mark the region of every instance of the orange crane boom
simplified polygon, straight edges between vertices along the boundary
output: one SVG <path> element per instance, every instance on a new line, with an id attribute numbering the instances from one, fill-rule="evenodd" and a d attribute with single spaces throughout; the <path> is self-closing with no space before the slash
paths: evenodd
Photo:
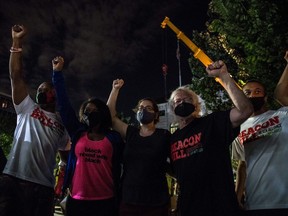
<path id="1" fill-rule="evenodd" d="M 172 29 L 176 34 L 178 39 L 182 40 L 193 52 L 194 54 L 193 56 L 197 59 L 199 59 L 203 64 L 206 67 L 212 63 L 214 62 L 198 47 L 181 31 L 172 23 L 168 17 L 165 17 L 165 18 L 161 24 L 161 27 L 165 29 L 166 25 Z M 225 88 L 223 84 L 220 79 L 216 77 L 215 80 L 218 82 Z M 235 84 L 239 87 L 237 84 L 237 83 Z"/>

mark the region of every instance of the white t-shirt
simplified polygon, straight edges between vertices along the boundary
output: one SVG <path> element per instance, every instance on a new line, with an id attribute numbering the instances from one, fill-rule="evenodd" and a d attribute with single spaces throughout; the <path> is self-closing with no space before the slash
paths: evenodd
<path id="1" fill-rule="evenodd" d="M 232 153 L 233 159 L 245 161 L 247 165 L 246 194 L 246 209 L 250 210 L 259 209 L 265 209 L 288 208 L 288 107 L 283 107 L 278 110 L 270 110 L 260 115 L 251 117 L 244 122 L 241 126 L 241 131 L 237 138 L 234 141 L 232 147 Z"/>
<path id="2" fill-rule="evenodd" d="M 64 150 L 68 142 L 69 138 L 68 134 L 63 125 L 59 116 L 54 113 L 48 112 L 42 109 L 28 96 L 18 105 L 14 105 L 17 115 L 17 122 L 12 147 L 3 173 L 11 175 L 18 178 L 54 188 L 55 180 L 53 173 L 56 163 L 56 154 L 58 150 Z"/>

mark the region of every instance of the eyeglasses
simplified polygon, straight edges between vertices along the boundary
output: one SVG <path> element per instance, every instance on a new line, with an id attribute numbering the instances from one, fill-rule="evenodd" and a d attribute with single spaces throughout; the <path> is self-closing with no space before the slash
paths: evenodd
<path id="1" fill-rule="evenodd" d="M 139 106 L 137 109 L 137 111 L 140 111 L 144 109 L 150 112 L 154 111 L 154 108 L 153 107 L 148 105 L 148 106 L 143 107 L 145 106 Z"/>
<path id="2" fill-rule="evenodd" d="M 184 98 L 178 98 L 174 100 L 174 105 L 177 105 L 184 102 L 190 102 L 191 103 L 192 102 L 192 98 L 188 97 Z"/>

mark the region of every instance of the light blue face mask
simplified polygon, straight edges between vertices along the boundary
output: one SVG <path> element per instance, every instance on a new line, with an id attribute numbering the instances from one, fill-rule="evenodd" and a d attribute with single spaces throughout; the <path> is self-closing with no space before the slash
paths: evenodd
<path id="1" fill-rule="evenodd" d="M 141 109 L 143 110 L 137 111 L 136 117 L 139 122 L 143 124 L 148 124 L 152 122 L 153 120 L 154 122 L 155 117 L 155 113 L 149 112 L 145 109 Z"/>

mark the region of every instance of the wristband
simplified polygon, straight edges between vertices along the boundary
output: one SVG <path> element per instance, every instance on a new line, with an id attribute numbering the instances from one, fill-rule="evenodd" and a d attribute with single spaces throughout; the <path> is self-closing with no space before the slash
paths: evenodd
<path id="1" fill-rule="evenodd" d="M 17 53 L 22 52 L 22 48 L 19 48 L 11 47 L 10 50 L 11 53 Z"/>

